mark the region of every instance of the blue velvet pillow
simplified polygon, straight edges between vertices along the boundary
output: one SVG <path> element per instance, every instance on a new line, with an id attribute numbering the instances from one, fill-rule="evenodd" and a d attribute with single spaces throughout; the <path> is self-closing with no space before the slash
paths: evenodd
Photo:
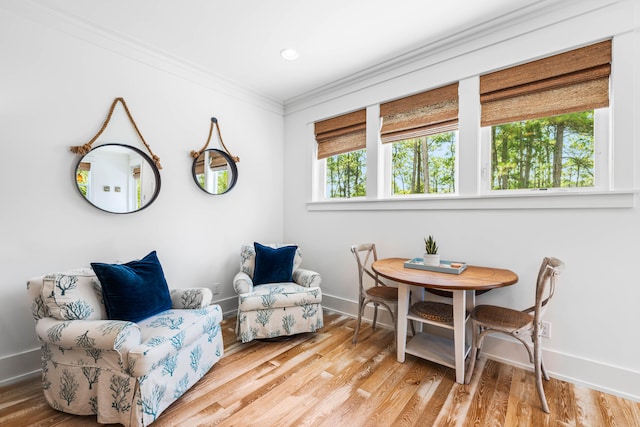
<path id="1" fill-rule="evenodd" d="M 101 284 L 103 297 L 108 319 L 137 322 L 171 308 L 172 304 L 169 289 L 161 266 L 155 250 L 142 259 L 121 264 L 90 263 Z"/>
<path id="2" fill-rule="evenodd" d="M 254 241 L 254 246 L 256 254 L 253 278 L 254 285 L 284 282 L 291 282 L 292 278 L 294 258 L 298 246 L 285 246 L 277 249 L 262 245 Z"/>

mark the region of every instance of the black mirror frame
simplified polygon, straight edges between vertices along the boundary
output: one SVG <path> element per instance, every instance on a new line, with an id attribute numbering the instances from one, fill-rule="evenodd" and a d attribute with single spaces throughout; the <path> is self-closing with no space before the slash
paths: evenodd
<path id="1" fill-rule="evenodd" d="M 161 186 L 161 177 L 158 168 L 152 159 L 145 153 L 139 149 L 125 144 L 115 143 L 107 143 L 92 148 L 89 152 L 82 156 L 78 161 L 74 170 L 74 182 L 78 193 L 87 203 L 104 212 L 121 215 L 122 214 L 129 214 L 139 212 L 145 209 L 153 203 L 157 198 L 159 194 Z M 141 156 L 146 161 L 147 161 L 152 168 L 157 185 L 153 195 L 149 201 L 142 207 L 136 210 L 124 212 L 114 212 L 103 208 L 93 203 L 83 195 L 77 182 L 77 175 L 80 164 L 85 157 L 95 150 L 108 146 L 118 146 L 127 148 L 132 150 Z"/>
<path id="2" fill-rule="evenodd" d="M 233 189 L 236 184 L 238 175 L 237 166 L 235 162 L 228 153 L 222 150 L 218 149 L 211 148 L 202 151 L 198 157 L 194 158 L 192 165 L 192 176 L 197 187 L 207 194 L 212 195 L 222 195 L 227 193 Z M 201 186 L 197 179 L 196 168 L 196 164 L 198 159 L 200 155 L 207 151 L 213 151 L 222 155 L 231 169 L 232 177 L 229 184 L 227 189 L 223 192 L 219 193 L 211 193 Z"/>

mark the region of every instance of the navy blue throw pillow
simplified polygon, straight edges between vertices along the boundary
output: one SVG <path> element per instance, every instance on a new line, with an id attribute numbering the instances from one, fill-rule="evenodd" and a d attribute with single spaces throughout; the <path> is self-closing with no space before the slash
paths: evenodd
<path id="1" fill-rule="evenodd" d="M 154 250 L 142 259 L 120 264 L 90 263 L 101 284 L 103 297 L 108 318 L 114 320 L 122 320 L 134 322 L 138 322 L 172 307 L 169 289 L 161 265 Z"/>
<path id="2" fill-rule="evenodd" d="M 298 246 L 285 246 L 277 249 L 262 245 L 254 241 L 254 246 L 256 254 L 253 281 L 255 285 L 284 282 L 291 282 L 292 278 L 294 258 Z"/>

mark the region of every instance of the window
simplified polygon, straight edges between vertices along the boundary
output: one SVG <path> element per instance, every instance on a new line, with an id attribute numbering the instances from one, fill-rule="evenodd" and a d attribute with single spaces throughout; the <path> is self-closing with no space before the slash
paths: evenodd
<path id="1" fill-rule="evenodd" d="M 458 120 L 458 83 L 450 85 L 382 104 L 380 108 L 380 115 L 382 119 L 381 140 L 383 144 L 391 143 L 390 195 L 455 193 L 457 132 Z"/>
<path id="2" fill-rule="evenodd" d="M 336 155 L 326 159 L 326 192 L 325 194 L 327 198 L 346 198 L 364 196 L 366 195 L 366 149 L 362 149 Z"/>
<path id="3" fill-rule="evenodd" d="M 366 196 L 366 111 L 365 109 L 315 123 L 315 133 L 317 144 L 317 159 L 323 161 L 321 169 L 325 192 L 324 197 L 330 199 Z"/>
<path id="4" fill-rule="evenodd" d="M 399 141 L 392 143 L 391 166 L 391 194 L 395 195 L 441 193 L 455 193 L 455 180 L 456 170 L 455 157 L 457 142 L 457 132 L 445 132 L 433 135 Z M 429 178 L 425 183 L 425 177 Z"/>
<path id="5" fill-rule="evenodd" d="M 494 126 L 491 129 L 491 190 L 574 187 L 594 187 L 594 109 L 589 111 L 573 113 Z"/>
<path id="6" fill-rule="evenodd" d="M 596 141 L 596 135 L 608 133 L 596 131 L 608 121 L 596 119 L 607 115 L 609 102 L 609 78 L 611 66 L 611 42 L 610 40 L 485 75 L 480 77 L 481 125 L 489 128 L 490 160 L 490 174 L 487 185 L 490 190 L 507 190 L 597 187 L 596 144 L 605 145 L 602 141 Z"/>

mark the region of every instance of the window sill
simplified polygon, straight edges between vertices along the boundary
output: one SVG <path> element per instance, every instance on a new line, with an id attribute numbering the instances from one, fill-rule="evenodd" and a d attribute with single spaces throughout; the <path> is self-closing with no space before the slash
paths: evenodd
<path id="1" fill-rule="evenodd" d="M 515 209 L 582 209 L 605 208 L 630 208 L 634 207 L 636 193 L 640 190 L 628 190 L 626 191 L 619 191 L 580 193 L 571 193 L 561 192 L 555 193 L 499 194 L 468 196 L 443 196 L 407 198 L 377 199 L 358 198 L 326 201 L 312 201 L 307 203 L 307 210 L 312 211 L 357 211 L 380 210 L 472 210 Z"/>

